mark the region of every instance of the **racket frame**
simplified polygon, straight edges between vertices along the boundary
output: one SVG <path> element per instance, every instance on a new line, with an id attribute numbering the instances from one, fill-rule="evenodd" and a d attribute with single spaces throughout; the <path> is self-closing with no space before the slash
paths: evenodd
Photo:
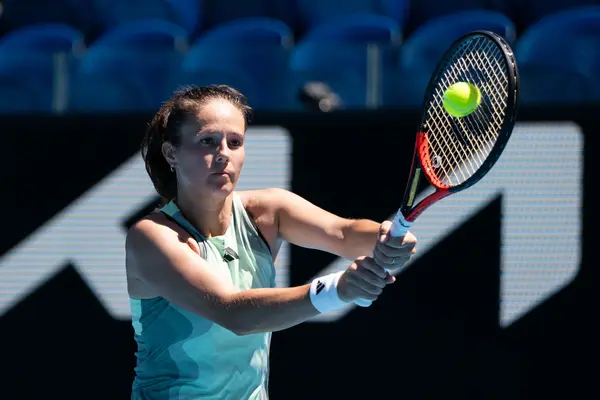
<path id="1" fill-rule="evenodd" d="M 519 77 L 518 69 L 513 50 L 503 38 L 495 33 L 483 30 L 477 30 L 468 33 L 456 39 L 438 62 L 426 88 L 422 108 L 423 112 L 421 116 L 420 129 L 425 125 L 427 107 L 432 98 L 438 82 L 438 76 L 444 71 L 444 67 L 464 42 L 475 36 L 485 36 L 496 44 L 500 50 L 508 67 L 508 96 L 506 108 L 507 114 L 504 118 L 503 125 L 499 133 L 499 137 L 494 144 L 488 156 L 478 170 L 462 183 L 452 187 L 445 187 L 430 176 L 427 172 L 427 164 L 432 161 L 424 158 L 424 150 L 427 146 L 427 133 L 422 129 L 417 133 L 410 172 L 399 212 L 403 215 L 406 221 L 411 223 L 429 207 L 449 195 L 463 190 L 473 185 L 482 179 L 496 163 L 503 151 L 512 133 L 517 116 L 518 105 Z M 416 197 L 425 182 L 435 188 L 435 192 L 417 202 Z"/>

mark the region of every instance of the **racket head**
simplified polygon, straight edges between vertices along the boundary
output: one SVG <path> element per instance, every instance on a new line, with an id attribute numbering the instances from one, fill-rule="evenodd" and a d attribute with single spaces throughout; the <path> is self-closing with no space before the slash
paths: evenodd
<path id="1" fill-rule="evenodd" d="M 519 84 L 518 68 L 511 46 L 500 36 L 490 31 L 474 31 L 460 37 L 450 46 L 438 63 L 425 91 L 422 115 L 416 139 L 411 171 L 400 210 L 408 222 L 412 222 L 427 208 L 448 195 L 461 191 L 473 185 L 483 178 L 496 163 L 503 151 L 512 133 L 517 116 Z M 457 82 L 468 82 L 479 89 L 481 96 L 480 104 L 474 112 L 461 118 L 452 117 L 444 110 L 443 99 L 446 89 Z M 424 185 L 431 186 L 436 190 L 418 202 L 415 198 Z"/>

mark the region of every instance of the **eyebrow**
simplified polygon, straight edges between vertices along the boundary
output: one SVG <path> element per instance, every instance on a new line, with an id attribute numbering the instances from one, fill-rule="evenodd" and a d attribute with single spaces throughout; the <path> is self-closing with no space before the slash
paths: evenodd
<path id="1" fill-rule="evenodd" d="M 201 129 L 196 131 L 196 135 L 218 134 L 220 135 L 223 134 L 227 135 L 232 134 L 230 135 L 244 136 L 244 134 L 242 133 L 237 132 L 233 131 L 229 131 L 211 130 L 212 129 L 204 130 Z"/>

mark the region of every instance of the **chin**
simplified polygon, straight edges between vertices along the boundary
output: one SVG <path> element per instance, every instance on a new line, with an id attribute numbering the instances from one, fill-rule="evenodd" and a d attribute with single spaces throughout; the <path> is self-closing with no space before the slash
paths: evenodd
<path id="1" fill-rule="evenodd" d="M 234 190 L 235 186 L 229 183 L 224 185 L 216 186 L 212 186 L 209 190 L 212 196 L 217 197 L 226 197 L 230 195 Z"/>

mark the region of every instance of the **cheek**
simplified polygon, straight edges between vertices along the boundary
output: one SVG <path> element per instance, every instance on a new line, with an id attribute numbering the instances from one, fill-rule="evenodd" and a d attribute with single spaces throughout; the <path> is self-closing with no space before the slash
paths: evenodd
<path id="1" fill-rule="evenodd" d="M 242 148 L 236 155 L 235 160 L 236 165 L 239 169 L 240 168 L 243 166 L 245 159 L 245 152 Z"/>
<path id="2" fill-rule="evenodd" d="M 180 154 L 180 162 L 187 166 L 196 167 L 206 165 L 211 156 L 209 152 L 205 151 L 201 148 L 193 150 L 188 150 Z"/>

